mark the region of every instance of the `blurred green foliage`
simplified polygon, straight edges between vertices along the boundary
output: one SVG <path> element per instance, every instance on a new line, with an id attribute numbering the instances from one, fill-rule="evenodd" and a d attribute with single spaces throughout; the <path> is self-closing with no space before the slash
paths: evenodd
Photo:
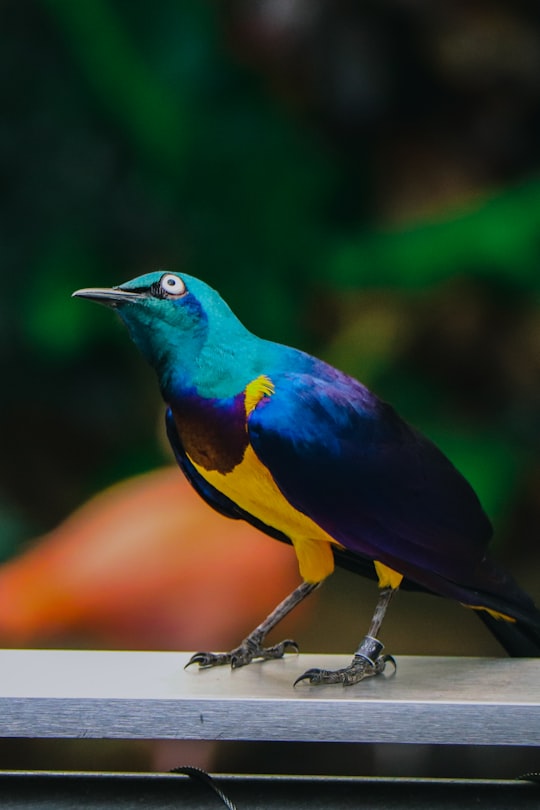
<path id="1" fill-rule="evenodd" d="M 389 231 L 376 230 L 344 242 L 333 251 L 328 264 L 333 280 L 339 284 L 357 284 L 360 267 L 362 283 L 366 285 L 423 288 L 439 283 L 458 273 L 487 278 L 499 278 L 510 281 L 512 285 L 535 293 L 539 302 L 540 278 L 538 263 L 538 234 L 540 230 L 540 182 L 535 180 L 489 197 L 477 203 L 472 211 L 450 210 L 444 218 L 420 223 L 413 227 Z"/>
<path id="2" fill-rule="evenodd" d="M 96 488 L 125 474 L 149 468 L 167 457 L 156 437 L 160 405 L 152 377 L 111 315 L 69 299 L 78 286 L 114 284 L 155 267 L 183 268 L 216 286 L 250 328 L 262 335 L 313 351 L 357 375 L 438 441 L 476 487 L 510 547 L 533 541 L 512 535 L 522 524 L 519 511 L 537 517 L 540 391 L 539 235 L 540 18 L 530 3 L 507 9 L 492 1 L 439 12 L 430 4 L 317 2 L 259 3 L 163 0 L 151 6 L 126 0 L 9 0 L 0 6 L 1 63 L 5 98 L 1 155 L 4 186 L 0 235 L 4 272 L 0 311 L 0 355 L 5 378 L 2 394 L 1 498 L 11 519 L 2 522 L 0 553 L 7 553 L 21 533 L 46 530 Z"/>

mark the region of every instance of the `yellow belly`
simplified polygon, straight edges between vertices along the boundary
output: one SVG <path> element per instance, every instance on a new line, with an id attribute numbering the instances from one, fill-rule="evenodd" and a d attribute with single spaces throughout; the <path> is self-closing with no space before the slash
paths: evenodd
<path id="1" fill-rule="evenodd" d="M 289 504 L 274 482 L 269 472 L 259 460 L 249 444 L 242 460 L 231 472 L 225 474 L 215 471 L 209 471 L 196 464 L 190 459 L 199 473 L 213 486 L 241 508 L 266 524 L 286 534 L 292 541 L 299 563 L 300 574 L 305 581 L 315 583 L 321 581 L 334 571 L 334 561 L 330 544 L 340 545 L 312 520 Z"/>

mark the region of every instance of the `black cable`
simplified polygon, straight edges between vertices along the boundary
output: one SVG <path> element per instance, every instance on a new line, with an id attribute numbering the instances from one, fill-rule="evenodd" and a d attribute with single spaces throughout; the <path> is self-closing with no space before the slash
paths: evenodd
<path id="1" fill-rule="evenodd" d="M 211 789 L 219 798 L 226 807 L 230 810 L 237 810 L 236 806 L 223 792 L 208 773 L 203 770 L 193 766 L 181 766 L 171 769 L 171 773 L 185 774 L 194 780 L 198 781 Z"/>

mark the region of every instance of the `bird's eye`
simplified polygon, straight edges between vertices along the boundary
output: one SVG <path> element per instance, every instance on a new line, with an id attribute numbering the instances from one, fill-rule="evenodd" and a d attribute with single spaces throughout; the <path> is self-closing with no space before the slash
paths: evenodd
<path id="1" fill-rule="evenodd" d="M 180 296 L 186 293 L 186 287 L 183 281 L 179 276 L 172 274 L 165 274 L 160 278 L 159 286 L 161 293 L 169 296 Z"/>

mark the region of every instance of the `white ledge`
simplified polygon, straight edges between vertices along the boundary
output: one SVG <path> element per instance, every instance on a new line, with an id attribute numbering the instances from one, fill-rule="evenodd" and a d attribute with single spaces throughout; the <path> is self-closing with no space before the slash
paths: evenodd
<path id="1" fill-rule="evenodd" d="M 350 656 L 324 655 L 289 655 L 284 660 L 256 663 L 233 672 L 227 667 L 201 671 L 196 668 L 182 669 L 191 653 L 39 650 L 0 650 L 0 737 L 60 738 L 185 739 L 417 743 L 540 746 L 540 659 L 399 657 L 396 677 L 379 676 L 350 687 L 335 686 L 315 687 L 304 682 L 293 688 L 294 679 L 313 666 L 340 668 L 350 662 Z"/>

